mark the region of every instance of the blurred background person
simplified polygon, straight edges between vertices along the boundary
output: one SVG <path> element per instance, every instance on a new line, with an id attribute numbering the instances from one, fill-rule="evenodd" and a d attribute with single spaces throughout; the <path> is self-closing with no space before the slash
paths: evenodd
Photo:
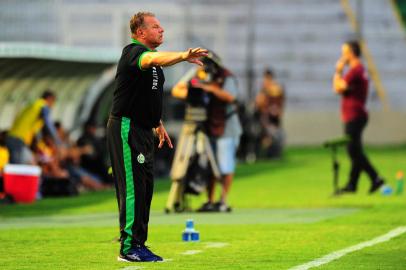
<path id="1" fill-rule="evenodd" d="M 59 160 L 60 166 L 67 170 L 69 174 L 69 178 L 75 182 L 79 191 L 84 190 L 102 190 L 111 186 L 106 184 L 107 180 L 103 178 L 103 176 L 97 174 L 82 166 L 81 161 L 84 156 L 92 155 L 95 151 L 94 147 L 90 144 L 86 144 L 80 145 L 70 140 L 69 133 L 65 129 L 60 122 L 56 122 L 55 124 L 59 137 L 63 139 L 60 148 L 59 146 L 59 151 L 54 151 L 57 156 L 59 152 Z M 49 143 L 51 146 L 53 142 L 49 139 Z M 103 163 L 99 166 L 102 167 Z"/>
<path id="2" fill-rule="evenodd" d="M 44 196 L 77 195 L 75 194 L 69 194 L 69 190 L 74 189 L 76 192 L 90 190 L 102 190 L 108 188 L 98 176 L 93 174 L 80 166 L 80 161 L 82 156 L 90 153 L 94 150 L 89 145 L 78 146 L 71 142 L 68 134 L 59 122 L 56 122 L 56 129 L 58 134 L 61 139 L 61 143 L 57 145 L 48 131 L 44 130 L 41 138 L 35 144 L 35 156 L 38 164 L 42 170 L 42 176 L 44 180 L 42 186 L 43 191 L 45 192 Z"/>
<path id="3" fill-rule="evenodd" d="M 80 166 L 96 176 L 104 182 L 107 183 L 112 184 L 112 178 L 108 174 L 108 167 L 106 163 L 105 158 L 107 154 L 107 151 L 105 142 L 105 138 L 101 138 L 97 136 L 97 127 L 95 122 L 89 119 L 84 125 L 83 129 L 83 133 L 77 141 L 77 146 L 80 147 L 88 146 L 92 150 L 87 153 L 84 153 L 80 158 Z"/>
<path id="4" fill-rule="evenodd" d="M 50 90 L 46 90 L 39 99 L 36 100 L 24 108 L 17 116 L 14 121 L 12 126 L 9 131 L 6 140 L 6 145 L 10 152 L 10 163 L 23 164 L 35 164 L 35 160 L 32 152 L 30 148 L 31 147 L 35 136 L 40 133 L 43 128 L 47 129 L 51 135 L 53 140 L 58 143 L 60 142 L 52 120 L 51 119 L 51 109 L 56 100 L 55 94 Z"/>
<path id="5" fill-rule="evenodd" d="M 63 153 L 58 148 L 52 139 L 52 136 L 48 132 L 44 131 L 40 139 L 35 142 L 33 146 L 36 162 L 41 168 L 43 177 L 46 178 L 60 179 L 69 177 L 68 171 L 61 166 L 61 157 L 60 153 Z"/>
<path id="6" fill-rule="evenodd" d="M 5 165 L 9 163 L 9 152 L 7 148 L 5 143 L 6 133 L 5 131 L 1 131 L 0 134 L 0 204 L 14 201 L 12 199 L 7 201 L 6 195 L 4 192 L 4 184 L 3 173 Z"/>
<path id="7" fill-rule="evenodd" d="M 285 92 L 283 88 L 274 78 L 274 72 L 268 68 L 263 72 L 262 87 L 255 99 L 255 103 L 256 115 L 261 127 L 260 138 L 260 145 L 258 146 L 259 156 L 263 156 L 271 158 L 276 158 L 281 157 L 284 143 L 284 135 L 282 127 L 282 118 L 285 101 Z"/>
<path id="8" fill-rule="evenodd" d="M 207 105 L 207 118 L 205 122 L 205 131 L 210 138 L 218 166 L 220 170 L 221 176 L 220 182 L 222 187 L 219 201 L 215 202 L 215 190 L 216 178 L 210 177 L 208 185 L 208 201 L 201 206 L 198 211 L 203 212 L 218 211 L 227 212 L 231 211 L 231 207 L 228 205 L 227 200 L 233 179 L 236 162 L 236 153 L 242 131 L 240 122 L 238 118 L 237 105 L 236 107 L 238 93 L 237 82 L 232 73 L 222 65 L 221 60 L 216 54 L 210 51 L 208 57 L 203 58 L 204 67 L 190 73 L 190 77 L 185 77 L 172 89 L 172 95 L 178 98 L 185 99 L 193 95 L 192 91 L 199 89 L 204 91 L 200 94 Z"/>
<path id="9" fill-rule="evenodd" d="M 9 163 L 9 152 L 5 144 L 5 142 L 6 132 L 0 132 L 0 179 L 1 181 L 2 180 L 3 170 L 5 165 Z M 0 193 L 2 190 L 3 186 L 0 181 Z"/>
<path id="10" fill-rule="evenodd" d="M 333 79 L 333 88 L 335 92 L 341 96 L 341 118 L 344 124 L 345 134 L 351 139 L 347 147 L 347 151 L 351 161 L 351 169 L 348 182 L 346 186 L 339 191 L 342 193 L 352 193 L 356 192 L 360 173 L 364 170 L 368 175 L 371 182 L 371 186 L 369 192 L 372 193 L 376 191 L 384 184 L 384 180 L 378 174 L 376 170 L 372 165 L 364 152 L 362 142 L 362 134 L 368 122 L 368 114 L 366 108 L 366 104 L 368 93 L 368 79 L 366 71 L 361 61 L 361 49 L 358 41 L 348 41 L 342 45 L 341 56 L 336 64 L 336 70 Z M 347 69 L 344 74 L 345 67 Z"/>

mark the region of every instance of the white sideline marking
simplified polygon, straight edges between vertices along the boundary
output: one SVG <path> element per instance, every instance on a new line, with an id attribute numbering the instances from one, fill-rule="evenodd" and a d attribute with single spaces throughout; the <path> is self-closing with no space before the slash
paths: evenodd
<path id="1" fill-rule="evenodd" d="M 202 252 L 202 250 L 188 250 L 182 253 L 184 255 L 194 255 Z"/>
<path id="2" fill-rule="evenodd" d="M 368 247 L 384 242 L 385 242 L 406 232 L 406 226 L 402 226 L 392 230 L 385 234 L 368 241 L 362 242 L 356 245 L 340 250 L 333 252 L 322 257 L 309 262 L 289 269 L 290 270 L 305 270 L 325 264 L 344 256 L 348 254 L 362 249 Z"/>
<path id="3" fill-rule="evenodd" d="M 229 243 L 215 242 L 211 242 L 213 243 L 207 243 L 205 247 L 206 248 L 222 248 L 229 245 Z"/>

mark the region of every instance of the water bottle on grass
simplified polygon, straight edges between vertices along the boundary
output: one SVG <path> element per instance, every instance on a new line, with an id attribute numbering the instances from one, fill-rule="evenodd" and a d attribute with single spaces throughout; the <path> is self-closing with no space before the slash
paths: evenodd
<path id="1" fill-rule="evenodd" d="M 193 241 L 191 242 L 199 241 L 200 235 L 199 237 L 199 232 L 194 229 L 194 223 L 192 219 L 188 219 L 186 222 L 186 227 L 182 234 L 182 240 L 185 241 Z"/>
<path id="2" fill-rule="evenodd" d="M 403 193 L 404 185 L 404 175 L 403 171 L 398 171 L 396 175 L 396 195 L 401 195 Z"/>

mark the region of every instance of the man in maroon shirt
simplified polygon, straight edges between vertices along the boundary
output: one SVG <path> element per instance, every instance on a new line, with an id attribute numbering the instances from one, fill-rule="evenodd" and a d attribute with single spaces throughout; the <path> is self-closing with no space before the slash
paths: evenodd
<path id="1" fill-rule="evenodd" d="M 348 184 L 339 191 L 342 193 L 356 192 L 359 177 L 361 172 L 364 171 L 369 175 L 371 182 L 371 186 L 369 192 L 372 193 L 379 189 L 384 184 L 384 180 L 379 175 L 369 161 L 363 150 L 362 141 L 362 133 L 368 121 L 368 114 L 365 107 L 368 93 L 368 80 L 366 72 L 360 60 L 361 52 L 358 42 L 354 41 L 349 41 L 342 45 L 342 54 L 336 65 L 336 71 L 334 75 L 333 84 L 334 91 L 338 94 L 342 96 L 341 103 L 341 118 L 345 127 L 345 133 L 350 139 L 347 148 L 348 153 L 351 159 L 352 165 Z M 347 67 L 347 71 L 343 76 L 343 70 Z"/>

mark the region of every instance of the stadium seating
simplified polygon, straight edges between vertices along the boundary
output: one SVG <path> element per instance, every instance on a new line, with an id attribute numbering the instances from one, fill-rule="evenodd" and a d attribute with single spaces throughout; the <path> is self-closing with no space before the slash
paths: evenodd
<path id="1" fill-rule="evenodd" d="M 391 107 L 398 110 L 403 110 L 406 103 L 405 89 L 406 67 L 406 33 L 401 21 L 396 15 L 396 8 L 391 1 L 378 0 L 376 1 L 364 1 L 364 6 L 362 14 L 363 21 L 362 26 L 362 30 L 363 36 L 367 43 L 376 64 Z M 357 10 L 356 0 L 351 0 L 351 4 L 354 10 Z"/>
<path id="2" fill-rule="evenodd" d="M 232 69 L 238 77 L 241 90 L 247 102 L 259 90 L 262 70 L 271 65 L 287 91 L 286 122 L 289 143 L 314 143 L 341 131 L 341 125 L 330 120 L 338 118 L 338 98 L 331 92 L 331 80 L 335 62 L 339 56 L 342 42 L 356 35 L 343 6 L 344 1 L 348 3 L 353 13 L 359 15 L 363 37 L 367 44 L 387 97 L 390 109 L 402 113 L 398 115 L 379 115 L 384 123 L 394 123 L 385 128 L 371 122 L 372 135 L 380 137 L 373 142 L 401 142 L 406 135 L 406 130 L 378 135 L 380 129 L 391 129 L 397 125 L 390 119 L 403 119 L 405 111 L 406 96 L 402 94 L 406 80 L 406 43 L 405 32 L 397 18 L 392 1 L 383 0 L 365 1 L 349 0 L 345 1 L 333 0 L 215 0 L 203 1 L 159 0 L 155 1 L 141 0 L 135 3 L 130 1 L 41 1 L 34 4 L 30 1 L 8 1 L 0 4 L 0 23 L 10 25 L 0 29 L 0 41 L 26 41 L 27 37 L 32 41 L 54 43 L 65 46 L 84 46 L 88 48 L 103 47 L 119 51 L 128 41 L 128 18 L 137 10 L 149 10 L 156 13 L 165 29 L 165 42 L 160 50 L 177 50 L 196 45 L 213 49 L 223 57 L 224 63 Z M 55 114 L 62 115 L 65 110 L 78 108 L 80 97 L 86 94 L 92 80 L 96 81 L 108 64 L 86 64 L 97 68 L 79 72 L 82 68 L 72 63 L 61 73 L 66 71 L 69 75 L 54 79 L 57 75 L 53 68 L 28 66 L 24 74 L 29 74 L 28 67 L 38 73 L 33 94 L 19 98 L 20 90 L 11 95 L 9 91 L 17 84 L 22 88 L 28 88 L 30 81 L 28 77 L 22 82 L 15 82 L 21 71 L 8 60 L 2 58 L 0 65 L 8 67 L 0 72 L 5 75 L 16 73 L 14 77 L 0 77 L 0 91 L 6 93 L 0 95 L 0 128 L 7 126 L 14 111 L 13 101 L 35 97 L 50 79 L 53 85 L 61 85 L 61 98 L 76 100 L 62 108 L 55 108 Z M 180 65 L 176 68 L 166 69 L 166 85 L 168 89 L 179 79 L 188 65 Z M 380 114 L 381 104 L 376 91 L 377 87 L 372 83 L 369 109 Z M 248 93 L 247 76 L 251 63 L 255 74 L 252 92 Z M 315 136 L 313 128 L 299 124 L 313 121 L 326 128 Z M 73 113 L 66 116 L 68 127 L 73 121 Z M 73 80 L 81 74 L 85 74 L 80 83 Z M 77 84 L 81 90 L 70 92 Z M 362 13 L 357 9 L 362 2 Z M 395 138 L 393 134 L 405 134 Z"/>

